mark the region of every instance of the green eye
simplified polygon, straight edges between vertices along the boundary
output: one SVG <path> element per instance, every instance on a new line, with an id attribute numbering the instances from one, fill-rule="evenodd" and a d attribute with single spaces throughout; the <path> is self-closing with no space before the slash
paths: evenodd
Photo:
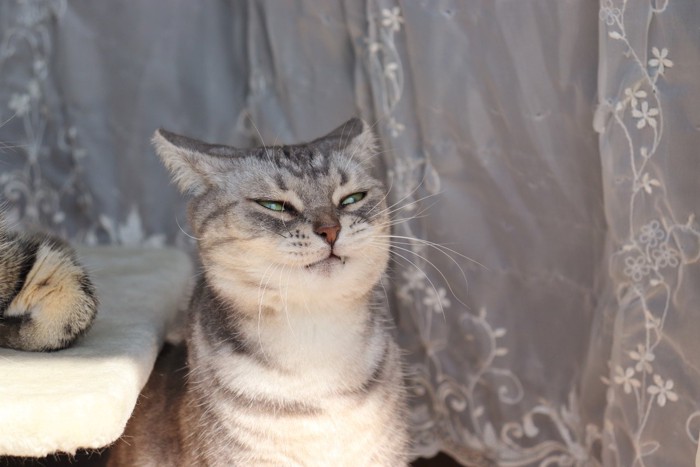
<path id="1" fill-rule="evenodd" d="M 340 202 L 341 206 L 345 206 L 356 203 L 363 199 L 367 193 L 363 192 L 359 192 L 350 195 L 345 198 Z"/>
<path id="2" fill-rule="evenodd" d="M 273 211 L 282 212 L 286 211 L 290 211 L 289 207 L 285 205 L 285 203 L 278 201 L 256 200 L 257 203 L 264 207 Z"/>

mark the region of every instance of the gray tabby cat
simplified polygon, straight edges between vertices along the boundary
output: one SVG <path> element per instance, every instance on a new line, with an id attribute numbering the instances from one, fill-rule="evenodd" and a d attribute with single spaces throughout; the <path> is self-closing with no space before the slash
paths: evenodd
<path id="1" fill-rule="evenodd" d="M 8 231 L 0 218 L 0 347 L 31 351 L 50 351 L 62 349 L 69 346 L 91 326 L 97 311 L 97 301 L 93 286 L 85 269 L 79 264 L 73 251 L 68 244 L 56 237 L 39 234 L 21 234 Z"/>
<path id="2" fill-rule="evenodd" d="M 405 423 L 405 399 L 399 351 L 390 335 L 388 310 L 371 306 L 371 296 L 387 264 L 389 224 L 384 186 L 367 171 L 374 152 L 374 139 L 367 126 L 355 118 L 324 137 L 307 144 L 242 150 L 220 145 L 210 145 L 161 130 L 154 135 L 155 148 L 183 192 L 193 195 L 188 211 L 204 270 L 191 304 L 186 347 L 170 348 L 163 352 L 123 436 L 110 455 L 111 466 L 400 466 L 407 461 L 407 435 Z"/>

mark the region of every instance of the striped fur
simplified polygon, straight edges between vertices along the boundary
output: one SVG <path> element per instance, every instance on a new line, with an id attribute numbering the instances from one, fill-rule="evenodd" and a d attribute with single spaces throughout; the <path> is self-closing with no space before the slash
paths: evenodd
<path id="1" fill-rule="evenodd" d="M 110 455 L 111 466 L 397 466 L 406 464 L 405 394 L 398 348 L 390 334 L 390 316 L 385 308 L 374 306 L 372 298 L 389 257 L 388 224 L 384 186 L 370 175 L 367 167 L 374 150 L 371 133 L 360 120 L 352 120 L 327 136 L 308 144 L 243 150 L 202 143 L 159 130 L 154 138 L 156 148 L 182 190 L 193 195 L 189 212 L 204 271 L 191 303 L 186 346 L 164 351 L 121 440 Z M 274 212 L 255 202 L 262 199 L 282 202 L 295 211 Z M 342 200 L 359 191 L 366 194 L 360 201 L 342 206 Z M 326 227 L 330 225 L 340 229 L 336 236 Z"/>
<path id="2" fill-rule="evenodd" d="M 77 260 L 73 251 L 68 244 L 55 237 L 41 234 L 20 234 L 6 231 L 0 224 L 0 346 L 19 350 L 34 351 L 51 351 L 66 348 L 89 329 L 97 311 L 97 301 L 92 284 L 86 272 Z"/>

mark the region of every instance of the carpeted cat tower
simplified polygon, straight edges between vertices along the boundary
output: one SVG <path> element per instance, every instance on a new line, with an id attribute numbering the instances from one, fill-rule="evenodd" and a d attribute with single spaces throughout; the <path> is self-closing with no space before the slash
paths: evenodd
<path id="1" fill-rule="evenodd" d="M 110 444 L 120 437 L 135 406 L 140 391 L 146 382 L 167 332 L 186 306 L 193 275 L 191 261 L 184 253 L 169 249 L 132 249 L 116 247 L 78 249 L 79 256 L 90 272 L 97 290 L 100 306 L 93 328 L 71 348 L 51 353 L 34 353 L 0 349 L 0 455 L 41 457 L 56 452 L 74 454 L 80 449 L 100 448 Z"/>

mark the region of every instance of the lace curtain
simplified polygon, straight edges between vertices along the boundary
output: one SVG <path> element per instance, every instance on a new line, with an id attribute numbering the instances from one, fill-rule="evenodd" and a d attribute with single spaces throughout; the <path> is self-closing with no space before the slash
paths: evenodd
<path id="1" fill-rule="evenodd" d="M 437 1 L 343 0 L 165 2 L 15 0 L 0 5 L 0 192 L 13 225 L 53 230 L 78 242 L 193 246 L 185 233 L 184 204 L 149 147 L 150 132 L 160 126 L 209 140 L 240 146 L 311 139 L 356 113 L 374 124 L 381 141 L 380 168 L 391 189 L 397 223 L 390 295 L 410 376 L 412 407 L 410 420 L 416 455 L 429 456 L 442 449 L 466 464 L 481 454 L 502 465 L 686 466 L 693 460 L 700 430 L 699 309 L 700 303 L 700 132 L 700 34 L 700 5 L 693 0 L 609 0 Z"/>

